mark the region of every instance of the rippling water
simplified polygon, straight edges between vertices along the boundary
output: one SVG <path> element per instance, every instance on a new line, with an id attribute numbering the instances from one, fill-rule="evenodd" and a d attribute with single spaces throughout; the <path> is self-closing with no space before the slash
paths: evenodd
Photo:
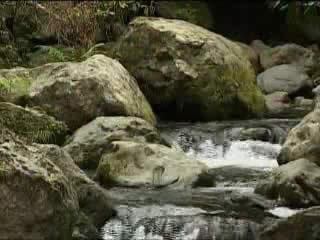
<path id="1" fill-rule="evenodd" d="M 117 206 L 118 216 L 107 223 L 103 229 L 104 239 L 107 240 L 250 240 L 258 239 L 258 230 L 261 223 L 254 221 L 250 218 L 232 217 L 232 210 L 224 216 L 223 201 L 217 211 L 210 211 L 194 207 L 181 207 L 171 204 L 150 204 L 150 201 L 144 205 L 135 206 L 121 205 Z M 222 130 L 211 128 L 206 130 L 195 128 L 191 125 L 187 126 L 171 126 L 169 125 L 161 128 L 162 132 L 176 148 L 182 150 L 188 155 L 205 163 L 210 168 L 233 166 L 258 169 L 264 172 L 278 166 L 276 158 L 281 148 L 281 145 L 272 141 L 260 141 L 246 140 L 240 141 L 237 136 L 241 128 L 237 127 L 225 128 Z M 229 186 L 228 188 L 214 188 L 215 191 L 226 191 L 225 198 L 227 202 L 240 201 L 240 207 L 243 199 L 246 203 L 247 194 L 252 194 L 254 186 L 250 187 Z M 258 212 L 269 212 L 271 216 L 286 217 L 296 213 L 290 209 L 280 208 L 276 208 L 266 211 L 258 209 Z M 210 195 L 214 201 L 215 195 L 213 188 L 201 189 L 202 196 Z M 228 192 L 233 190 L 237 190 L 238 194 L 234 201 L 229 195 Z M 255 204 L 253 200 L 249 208 L 256 210 Z M 202 204 L 207 201 L 211 204 L 209 196 Z M 218 186 L 224 186 L 223 183 Z M 149 198 L 146 195 L 145 200 Z M 269 138 L 272 138 L 271 133 Z"/>

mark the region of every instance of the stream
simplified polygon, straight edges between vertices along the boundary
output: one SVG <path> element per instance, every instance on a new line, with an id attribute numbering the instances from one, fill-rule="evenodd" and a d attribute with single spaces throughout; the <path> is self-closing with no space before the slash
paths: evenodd
<path id="1" fill-rule="evenodd" d="M 261 120 L 233 121 L 202 123 L 161 123 L 158 127 L 163 136 L 172 146 L 205 163 L 210 169 L 208 175 L 200 177 L 199 182 L 194 188 L 182 190 L 169 189 L 136 189 L 114 188 L 109 191 L 117 210 L 117 216 L 107 222 L 102 230 L 103 240 L 254 240 L 259 239 L 259 233 L 268 225 L 278 219 L 293 215 L 297 211 L 278 206 L 275 201 L 268 200 L 261 196 L 254 193 L 255 186 L 269 175 L 271 170 L 278 166 L 276 158 L 289 130 L 299 122 L 299 120 L 273 119 Z M 204 185 L 211 180 L 210 187 Z"/>

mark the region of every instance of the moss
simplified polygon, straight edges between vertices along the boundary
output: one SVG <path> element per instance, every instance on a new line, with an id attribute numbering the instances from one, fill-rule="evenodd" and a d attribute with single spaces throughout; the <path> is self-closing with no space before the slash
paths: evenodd
<path id="1" fill-rule="evenodd" d="M 238 63 L 231 63 L 233 64 L 218 66 L 212 66 L 212 70 L 207 70 L 207 75 L 203 77 L 201 81 L 194 81 L 191 83 L 198 84 L 191 87 L 189 83 L 185 88 L 188 95 L 187 99 L 201 103 L 203 107 L 200 113 L 205 120 L 214 119 L 239 118 L 244 118 L 262 116 L 265 110 L 265 105 L 263 95 L 256 85 L 255 82 L 255 75 L 252 69 L 250 69 L 247 65 Z"/>
<path id="2" fill-rule="evenodd" d="M 33 142 L 46 144 L 47 143 L 58 144 L 62 144 L 68 132 L 68 129 L 65 123 L 58 121 L 51 117 L 40 113 L 33 110 L 29 110 L 7 103 L 0 103 L 0 126 L 5 127 L 11 130 L 19 136 L 25 137 L 28 141 Z"/>
<path id="3" fill-rule="evenodd" d="M 6 77 L 0 76 L 0 99 L 2 99 L 9 102 L 13 102 L 18 101 L 20 97 L 21 98 L 25 97 L 28 93 L 29 89 L 31 85 L 31 79 L 26 77 L 16 76 L 10 76 Z"/>

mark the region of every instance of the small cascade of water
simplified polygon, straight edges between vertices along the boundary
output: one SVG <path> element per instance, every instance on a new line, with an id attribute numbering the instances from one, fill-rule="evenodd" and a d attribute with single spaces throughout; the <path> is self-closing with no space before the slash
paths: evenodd
<path id="1" fill-rule="evenodd" d="M 193 124 L 164 124 L 160 129 L 166 140 L 179 150 L 183 151 L 188 155 L 206 164 L 209 168 L 209 177 L 215 181 L 215 188 L 197 188 L 193 190 L 185 190 L 181 192 L 171 192 L 165 189 L 159 191 L 123 189 L 114 191 L 111 195 L 116 196 L 117 208 L 118 215 L 107 222 L 103 229 L 103 239 L 108 240 L 254 240 L 258 239 L 260 228 L 278 218 L 287 217 L 295 213 L 291 209 L 274 208 L 274 203 L 254 194 L 254 188 L 261 179 L 265 179 L 273 168 L 278 166 L 276 158 L 281 148 L 281 143 L 292 124 L 283 119 L 281 123 L 266 120 L 262 122 L 256 121 L 225 123 Z M 258 127 L 257 138 L 243 138 L 240 133 L 244 129 L 241 124 Z M 155 185 L 161 184 L 162 169 L 154 169 L 153 180 Z M 273 124 L 270 128 L 268 124 Z"/>
<path id="2" fill-rule="evenodd" d="M 184 208 L 168 205 L 162 206 L 152 205 L 139 208 L 130 208 L 126 206 L 118 206 L 118 217 L 108 222 L 103 229 L 103 235 L 105 240 L 213 240 L 253 240 L 257 239 L 258 233 L 258 224 L 252 222 L 239 219 L 215 216 L 215 213 L 208 213 L 200 209 L 194 208 Z"/>

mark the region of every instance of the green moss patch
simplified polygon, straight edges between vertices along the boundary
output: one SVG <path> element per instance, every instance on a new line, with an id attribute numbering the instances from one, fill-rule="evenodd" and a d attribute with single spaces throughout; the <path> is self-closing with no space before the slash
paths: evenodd
<path id="1" fill-rule="evenodd" d="M 63 143 L 68 132 L 68 129 L 65 123 L 56 120 L 52 117 L 34 110 L 22 108 L 13 104 L 7 103 L 0 103 L 0 128 L 8 128 L 16 134 L 25 138 L 31 142 L 47 144 L 61 144 Z"/>

